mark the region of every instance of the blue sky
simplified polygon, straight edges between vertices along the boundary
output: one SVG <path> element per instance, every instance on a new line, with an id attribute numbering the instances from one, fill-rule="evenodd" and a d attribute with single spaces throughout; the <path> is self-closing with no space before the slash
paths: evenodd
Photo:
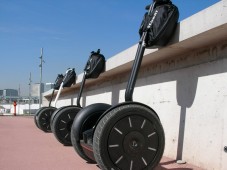
<path id="1" fill-rule="evenodd" d="M 38 83 L 40 78 L 40 49 L 43 48 L 44 52 L 43 56 L 45 61 L 43 65 L 43 82 L 54 82 L 57 74 L 65 72 L 67 68 L 75 68 L 77 75 L 81 73 L 91 51 L 96 50 L 100 48 L 102 52 L 107 59 L 137 43 L 139 38 L 138 29 L 145 11 L 144 7 L 152 1 L 145 0 L 87 0 L 85 1 L 73 0 L 0 0 L 0 89 L 4 89 L 8 88 L 17 89 L 20 87 L 22 95 L 28 95 L 29 84 L 29 76 L 31 71 L 33 83 Z M 178 6 L 180 13 L 180 21 L 205 8 L 219 1 L 220 0 L 172 0 L 173 3 Z"/>

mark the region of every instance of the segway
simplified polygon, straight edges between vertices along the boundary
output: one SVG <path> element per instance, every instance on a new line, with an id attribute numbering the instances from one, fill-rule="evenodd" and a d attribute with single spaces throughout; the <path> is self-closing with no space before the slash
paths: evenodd
<path id="1" fill-rule="evenodd" d="M 55 90 L 59 90 L 60 87 L 64 77 L 62 74 L 58 74 L 57 78 L 56 78 L 52 92 L 51 98 L 49 102 L 49 105 L 46 107 L 42 107 L 36 111 L 35 116 L 34 114 L 34 119 L 35 125 L 39 128 L 37 121 L 37 117 L 42 110 L 46 108 L 51 107 L 51 105 L 53 97 Z"/>
<path id="2" fill-rule="evenodd" d="M 35 117 L 36 119 L 37 124 L 40 129 L 45 132 L 51 132 L 50 121 L 51 116 L 56 109 L 57 109 L 56 106 L 57 101 L 63 88 L 68 87 L 75 83 L 76 75 L 75 70 L 73 69 L 67 69 L 67 70 L 62 81 L 55 99 L 54 106 L 55 107 L 53 107 L 49 105 L 49 107 L 44 107 L 40 109 L 40 110 Z M 55 92 L 52 92 L 52 96 L 53 94 Z"/>
<path id="3" fill-rule="evenodd" d="M 51 119 L 51 130 L 55 136 L 58 141 L 64 145 L 72 145 L 71 140 L 71 134 L 70 136 L 71 131 L 71 127 L 74 119 L 76 115 L 81 109 L 82 108 L 80 102 L 81 97 L 84 87 L 86 80 L 86 79 L 93 78 L 98 78 L 100 74 L 104 71 L 105 65 L 105 60 L 104 56 L 101 54 L 99 49 L 97 52 L 91 52 L 91 54 L 88 60 L 84 69 L 84 73 L 79 92 L 77 98 L 77 105 L 74 105 L 62 107 L 58 109 L 52 114 Z"/>
<path id="4" fill-rule="evenodd" d="M 150 170 L 157 166 L 164 152 L 165 140 L 164 131 L 157 113 L 150 107 L 144 104 L 138 102 L 134 102 L 132 98 L 137 77 L 145 49 L 154 45 L 165 45 L 175 29 L 179 15 L 177 7 L 172 4 L 170 0 L 156 0 L 153 4 L 149 6 L 149 11 L 145 14 L 145 19 L 142 23 L 140 30 L 142 34 L 139 42 L 137 51 L 125 93 L 125 102 L 119 104 L 111 107 L 105 104 L 99 103 L 88 106 L 81 110 L 76 116 L 72 125 L 71 136 L 74 148 L 82 158 L 89 162 L 97 162 L 101 169 L 109 170 L 122 169 L 138 170 L 145 169 Z M 152 35 L 151 31 L 157 31 L 158 33 Z"/>

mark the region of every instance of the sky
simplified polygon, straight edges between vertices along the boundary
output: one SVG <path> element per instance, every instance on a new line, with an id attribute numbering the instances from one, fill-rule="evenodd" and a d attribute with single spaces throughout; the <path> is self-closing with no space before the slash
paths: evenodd
<path id="1" fill-rule="evenodd" d="M 32 83 L 40 83 L 40 64 L 41 48 L 43 48 L 43 53 L 42 82 L 47 83 L 54 82 L 58 74 L 64 74 L 67 68 L 75 68 L 77 75 L 81 74 L 89 56 L 91 51 L 95 51 L 100 48 L 101 52 L 107 59 L 128 48 L 138 43 L 139 37 L 138 30 L 145 12 L 145 6 L 153 1 L 150 0 L 81 0 L 4 0 L 0 0 L 0 89 L 20 89 L 21 95 L 29 95 L 29 77 L 31 72 L 31 77 Z M 218 0 L 171 0 L 178 7 L 180 14 L 179 22 L 202 10 L 220 1 Z"/>

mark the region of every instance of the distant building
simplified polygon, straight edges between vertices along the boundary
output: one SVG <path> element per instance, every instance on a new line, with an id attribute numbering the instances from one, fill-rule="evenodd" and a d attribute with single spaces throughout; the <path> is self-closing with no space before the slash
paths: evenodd
<path id="1" fill-rule="evenodd" d="M 40 95 L 40 83 L 34 83 L 36 84 L 31 84 L 31 97 L 39 97 Z M 41 87 L 41 93 L 45 92 L 44 91 L 44 85 L 42 82 Z"/>
<path id="2" fill-rule="evenodd" d="M 54 83 L 46 83 L 44 87 L 44 92 L 49 91 L 49 90 L 54 88 Z"/>
<path id="3" fill-rule="evenodd" d="M 31 89 L 30 93 L 31 97 L 30 100 L 31 100 L 30 102 L 33 103 L 39 103 L 39 97 L 41 92 L 41 95 L 44 91 L 44 85 L 42 82 L 40 87 L 40 83 L 34 83 L 36 84 L 31 84 Z M 29 96 L 28 96 L 27 100 L 25 97 L 25 101 L 26 99 L 29 103 Z"/>
<path id="4" fill-rule="evenodd" d="M 18 97 L 18 90 L 12 89 L 4 89 L 3 92 L 3 96 L 10 96 L 8 97 L 13 96 Z"/>
<path id="5" fill-rule="evenodd" d="M 5 90 L 0 90 L 0 98 L 1 102 L 6 103 L 12 102 L 16 100 L 17 101 L 19 97 L 18 94 L 18 90 L 12 89 L 3 89 Z"/>
<path id="6" fill-rule="evenodd" d="M 35 84 L 31 84 L 30 95 L 26 96 L 19 96 L 19 94 L 18 90 L 12 89 L 6 89 L 0 90 L 0 103 L 12 103 L 13 101 L 17 101 L 19 103 L 39 103 L 40 90 L 41 90 L 41 95 L 44 92 L 49 90 L 53 88 L 53 83 L 45 83 L 47 84 L 42 83 L 40 88 L 40 83 L 33 83 Z"/>
<path id="7" fill-rule="evenodd" d="M 0 90 L 0 97 L 3 96 L 3 90 Z"/>

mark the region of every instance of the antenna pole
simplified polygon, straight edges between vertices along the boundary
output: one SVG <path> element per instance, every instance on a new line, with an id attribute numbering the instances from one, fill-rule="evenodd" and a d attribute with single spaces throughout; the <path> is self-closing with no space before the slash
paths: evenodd
<path id="1" fill-rule="evenodd" d="M 20 85 L 19 83 L 18 94 L 18 102 L 17 100 L 18 108 L 18 114 L 20 114 Z"/>
<path id="2" fill-rule="evenodd" d="M 32 83 L 31 77 L 31 73 L 30 71 L 29 82 L 29 116 L 31 113 L 31 81 Z"/>
<path id="3" fill-rule="evenodd" d="M 41 48 L 40 64 L 39 66 L 40 68 L 40 80 L 39 95 L 39 109 L 41 107 L 42 99 L 42 67 L 44 62 L 43 57 L 43 48 Z"/>

